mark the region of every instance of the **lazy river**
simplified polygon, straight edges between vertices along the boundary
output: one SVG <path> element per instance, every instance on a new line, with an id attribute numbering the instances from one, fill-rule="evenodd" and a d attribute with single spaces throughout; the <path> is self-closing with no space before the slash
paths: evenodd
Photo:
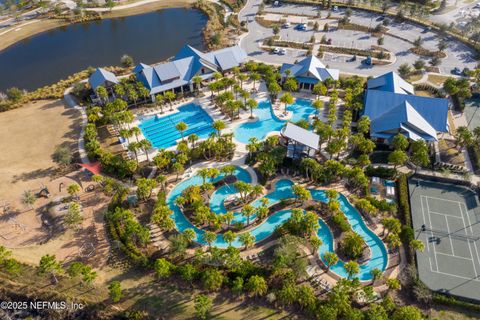
<path id="1" fill-rule="evenodd" d="M 340 194 L 339 199 L 341 208 L 353 230 L 361 236 L 372 252 L 369 260 L 360 266 L 360 272 L 356 275 L 361 281 L 372 280 L 371 270 L 377 268 L 384 271 L 388 262 L 388 255 L 385 247 L 380 238 L 368 228 L 358 211 L 349 203 L 346 197 Z M 174 187 L 167 197 L 167 203 L 173 212 L 172 216 L 178 231 L 182 232 L 186 229 L 191 228 L 196 232 L 196 242 L 207 245 L 201 238 L 205 231 L 196 227 L 188 220 L 175 203 L 175 199 L 189 186 L 202 184 L 202 178 L 196 175 L 182 181 Z M 267 217 L 265 221 L 249 230 L 255 238 L 255 242 L 259 242 L 269 237 L 275 230 L 279 226 L 288 220 L 291 216 L 291 210 L 283 210 L 274 213 Z M 283 179 L 276 182 L 274 190 L 263 197 L 269 199 L 268 206 L 274 205 L 282 200 L 295 197 L 292 190 L 293 182 L 287 179 Z M 227 197 L 238 192 L 233 184 L 222 186 L 214 192 L 210 200 L 210 207 L 213 212 L 220 214 L 227 212 L 223 203 Z M 319 218 L 318 236 L 323 242 L 318 251 L 322 261 L 325 253 L 334 251 L 334 239 L 330 230 L 323 220 Z M 252 179 L 249 173 L 244 168 L 236 167 L 234 174 L 238 180 L 250 183 Z M 344 262 L 340 260 L 337 264 L 331 266 L 330 270 L 343 278 L 348 277 L 344 267 Z M 327 198 L 324 190 L 309 189 L 313 199 L 317 201 L 326 202 Z M 217 239 L 211 245 L 221 248 L 225 248 L 229 245 L 224 241 L 221 235 L 217 235 Z M 246 222 L 246 218 L 242 216 L 240 212 L 236 212 L 234 222 Z M 214 179 L 207 179 L 207 182 L 216 182 L 224 177 L 220 175 Z M 231 245 L 237 247 L 243 247 L 238 238 Z M 252 202 L 252 206 L 257 207 L 261 204 L 260 199 Z M 251 217 L 250 222 L 256 218 Z"/>

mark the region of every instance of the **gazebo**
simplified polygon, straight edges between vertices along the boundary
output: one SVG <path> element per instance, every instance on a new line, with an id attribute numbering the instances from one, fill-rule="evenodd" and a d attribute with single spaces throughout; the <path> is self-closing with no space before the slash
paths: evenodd
<path id="1" fill-rule="evenodd" d="M 298 126 L 294 124 L 289 122 L 281 131 L 281 135 L 286 139 L 287 143 L 287 157 L 292 158 L 313 157 L 319 149 L 319 143 L 320 139 L 318 135 L 313 132 Z"/>

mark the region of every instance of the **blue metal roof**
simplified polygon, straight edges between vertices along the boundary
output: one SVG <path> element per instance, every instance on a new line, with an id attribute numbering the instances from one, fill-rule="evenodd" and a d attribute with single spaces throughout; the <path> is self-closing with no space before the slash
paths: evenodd
<path id="1" fill-rule="evenodd" d="M 417 96 L 377 90 L 366 90 L 364 115 L 368 116 L 372 123 L 377 119 L 383 122 L 381 125 L 384 130 L 387 126 L 393 128 L 397 126 L 402 119 L 399 115 L 395 113 L 408 112 L 405 117 L 410 116 L 407 122 L 412 123 L 421 124 L 424 119 L 430 126 L 438 132 L 448 132 L 448 99 L 433 98 Z M 413 108 L 415 112 L 407 110 L 402 111 L 401 107 L 405 109 L 406 102 Z M 422 128 L 431 134 L 431 130 L 427 127 Z M 376 132 L 374 127 L 381 124 L 377 124 L 372 127 L 372 132 Z M 418 116 L 423 119 L 422 121 Z"/>
<path id="2" fill-rule="evenodd" d="M 119 82 L 117 78 L 113 73 L 106 70 L 102 68 L 97 68 L 95 72 L 89 77 L 89 83 L 92 89 L 95 90 L 100 86 L 104 86 L 107 84 L 118 84 Z"/>
<path id="3" fill-rule="evenodd" d="M 169 81 L 174 79 L 178 79 L 181 75 L 179 71 L 176 67 L 174 62 L 167 62 L 169 63 L 160 64 L 154 67 L 154 69 L 161 82 Z"/>
<path id="4" fill-rule="evenodd" d="M 414 89 L 412 85 L 404 80 L 399 75 L 394 72 L 389 72 L 387 73 L 367 81 L 367 89 L 372 90 L 376 90 L 392 92 L 400 94 L 409 94 L 414 95 Z"/>
<path id="5" fill-rule="evenodd" d="M 371 135 L 384 138 L 386 134 L 392 136 L 401 133 L 413 140 L 417 140 L 421 139 L 429 141 L 433 141 L 437 140 L 437 132 L 415 109 L 407 100 L 396 107 L 391 109 L 375 119 L 371 123 Z"/>
<path id="6" fill-rule="evenodd" d="M 304 79 L 308 78 L 316 80 L 315 83 L 319 81 L 324 81 L 329 78 L 334 80 L 338 80 L 339 76 L 339 70 L 335 69 L 328 69 L 316 56 L 310 55 L 299 62 L 295 64 L 283 64 L 280 71 L 281 75 L 284 77 L 286 76 L 285 71 L 290 69 L 290 75 L 298 79 L 302 78 Z"/>
<path id="7" fill-rule="evenodd" d="M 238 46 L 231 47 L 207 53 L 204 53 L 186 44 L 177 54 L 172 61 L 152 66 L 141 64 L 137 65 L 134 70 L 138 78 L 146 87 L 150 89 L 150 93 L 154 94 L 189 84 L 194 76 L 198 75 L 205 79 L 212 77 L 214 72 L 218 70 L 224 71 L 240 65 L 246 60 L 247 56 L 245 52 Z"/>

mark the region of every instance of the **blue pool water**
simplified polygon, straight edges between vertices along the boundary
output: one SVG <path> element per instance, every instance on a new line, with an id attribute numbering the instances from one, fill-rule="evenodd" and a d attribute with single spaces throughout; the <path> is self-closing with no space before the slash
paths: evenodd
<path id="1" fill-rule="evenodd" d="M 250 138 L 254 137 L 260 140 L 264 140 L 268 133 L 275 131 L 280 131 L 287 121 L 281 120 L 274 115 L 270 102 L 266 100 L 258 102 L 258 108 L 253 111 L 258 118 L 257 121 L 244 123 L 237 126 L 234 130 L 234 136 L 237 141 L 247 144 Z M 290 122 L 296 122 L 303 119 L 308 120 L 309 115 L 314 114 L 316 111 L 312 105 L 310 100 L 298 99 L 291 105 L 287 106 L 287 110 L 293 112 Z"/>
<path id="2" fill-rule="evenodd" d="M 372 280 L 371 270 L 377 268 L 383 271 L 386 268 L 388 260 L 388 254 L 385 247 L 380 238 L 372 231 L 367 227 L 363 219 L 359 213 L 348 201 L 344 195 L 340 194 L 338 199 L 340 203 L 340 208 L 345 215 L 353 230 L 361 236 L 371 251 L 371 258 L 364 264 L 360 265 L 360 271 L 357 276 L 361 281 Z M 320 227 L 318 233 L 319 238 L 323 240 L 323 244 L 319 249 L 319 255 L 324 262 L 324 254 L 328 251 L 333 251 L 333 236 L 323 220 L 319 219 Z M 330 270 L 342 277 L 346 278 L 348 275 L 344 267 L 344 262 L 340 260 L 337 264 L 331 267 Z M 327 198 L 325 192 L 322 190 L 310 190 L 313 199 L 324 202 L 326 202 Z"/>
<path id="3" fill-rule="evenodd" d="M 367 227 L 358 211 L 349 203 L 345 196 L 340 194 L 339 198 L 340 206 L 353 230 L 359 234 L 370 248 L 371 258 L 364 264 L 360 266 L 360 271 L 357 276 L 361 281 L 372 280 L 371 270 L 375 268 L 385 270 L 388 260 L 388 254 L 381 240 Z M 173 212 L 172 217 L 175 222 L 177 229 L 181 232 L 188 228 L 192 228 L 197 234 L 196 242 L 205 245 L 202 238 L 204 231 L 192 225 L 174 203 L 175 199 L 180 195 L 185 188 L 192 185 L 201 185 L 202 179 L 198 176 L 193 176 L 174 187 L 167 198 L 167 202 Z M 257 242 L 264 240 L 272 234 L 276 228 L 288 220 L 291 216 L 291 210 L 283 210 L 270 215 L 263 223 L 250 230 Z M 276 182 L 274 191 L 264 196 L 269 199 L 268 206 L 273 205 L 281 200 L 295 197 L 292 190 L 293 182 L 287 179 L 283 179 Z M 233 185 L 220 187 L 211 197 L 210 206 L 215 213 L 222 213 L 226 212 L 223 202 L 227 196 L 236 192 Z M 317 233 L 319 237 L 323 242 L 319 249 L 319 255 L 323 261 L 324 253 L 334 250 L 334 239 L 328 227 L 323 220 L 319 219 L 319 229 Z M 335 265 L 331 266 L 330 270 L 344 278 L 348 276 L 344 268 L 344 262 L 340 261 Z M 309 189 L 314 200 L 326 202 L 327 198 L 324 190 Z M 240 181 L 251 182 L 251 178 L 248 172 L 241 168 L 237 167 L 235 174 Z M 222 236 L 218 235 L 213 245 L 220 248 L 226 248 L 228 244 L 223 241 Z M 235 213 L 236 222 L 246 222 L 245 218 L 239 213 Z M 237 239 L 231 244 L 235 247 L 242 247 L 241 242 Z M 255 208 L 261 204 L 260 200 L 256 200 L 252 204 Z M 222 178 L 218 176 L 215 180 Z"/>
<path id="4" fill-rule="evenodd" d="M 181 134 L 175 127 L 178 123 L 183 122 L 187 124 L 188 128 L 184 133 L 184 138 L 193 133 L 194 133 L 201 138 L 205 138 L 215 130 L 212 127 L 213 120 L 211 118 L 201 107 L 193 103 L 189 103 L 178 108 L 179 112 L 174 113 L 163 117 L 153 116 L 142 120 L 139 126 L 143 134 L 151 143 L 156 148 L 167 148 L 176 145 L 176 141 L 181 138 Z"/>

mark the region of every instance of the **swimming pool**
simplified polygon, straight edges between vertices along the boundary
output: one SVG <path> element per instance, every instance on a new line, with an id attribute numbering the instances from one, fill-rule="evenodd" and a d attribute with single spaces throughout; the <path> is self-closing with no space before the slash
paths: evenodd
<path id="1" fill-rule="evenodd" d="M 248 122 L 241 124 L 234 129 L 234 136 L 237 141 L 247 144 L 250 138 L 254 137 L 260 140 L 264 140 L 268 133 L 275 131 L 280 131 L 287 121 L 281 120 L 274 115 L 270 101 L 264 100 L 259 102 L 258 107 L 253 111 L 258 118 L 255 122 Z M 292 112 L 291 122 L 296 122 L 303 119 L 308 121 L 308 117 L 312 114 L 315 114 L 316 111 L 310 100 L 301 99 L 297 99 L 292 105 L 287 106 L 287 110 Z"/>
<path id="2" fill-rule="evenodd" d="M 215 130 L 212 127 L 213 120 L 200 106 L 193 103 L 189 103 L 178 108 L 178 112 L 163 117 L 153 116 L 143 119 L 139 126 L 143 134 L 151 143 L 154 148 L 167 148 L 176 145 L 176 141 L 181 138 L 181 134 L 175 127 L 178 123 L 183 122 L 187 124 L 188 126 L 184 133 L 184 137 L 194 133 L 200 138 L 205 138 Z"/>
<path id="3" fill-rule="evenodd" d="M 382 241 L 376 234 L 367 227 L 360 214 L 348 201 L 346 197 L 340 194 L 339 198 L 340 206 L 353 230 L 359 234 L 370 248 L 371 256 L 369 260 L 360 266 L 360 272 L 356 275 L 361 281 L 372 280 L 371 270 L 377 268 L 383 271 L 387 268 L 388 254 Z M 179 207 L 175 205 L 175 200 L 182 192 L 186 188 L 191 185 L 201 185 L 202 179 L 198 176 L 194 176 L 183 181 L 175 186 L 167 197 L 167 203 L 173 212 L 172 217 L 175 222 L 177 229 L 181 232 L 188 228 L 192 228 L 196 234 L 196 241 L 201 244 L 206 245 L 202 238 L 204 231 L 196 227 L 184 216 Z M 291 216 L 291 210 L 282 210 L 271 215 L 263 222 L 250 230 L 251 234 L 255 237 L 255 242 L 262 241 L 271 235 L 276 228 L 288 220 Z M 276 182 L 274 190 L 263 197 L 269 200 L 269 206 L 274 205 L 283 199 L 294 198 L 292 189 L 293 182 L 287 179 L 283 179 Z M 323 262 L 325 252 L 334 251 L 334 241 L 333 236 L 325 222 L 319 218 L 319 229 L 317 233 L 323 243 L 319 248 L 318 252 Z M 220 187 L 211 197 L 210 206 L 213 212 L 219 214 L 226 212 L 223 202 L 228 195 L 237 192 L 232 185 Z M 343 260 L 330 267 L 331 271 L 344 278 L 348 277 Z M 327 202 L 327 197 L 324 190 L 309 189 L 313 199 L 322 202 Z M 238 166 L 234 173 L 240 181 L 251 182 L 251 178 L 248 172 Z M 217 235 L 217 238 L 212 245 L 221 248 L 225 248 L 229 245 L 224 241 L 221 235 Z M 236 222 L 245 222 L 245 218 L 238 211 L 235 215 Z M 231 245 L 235 247 L 242 247 L 241 243 L 237 238 Z M 260 199 L 251 203 L 255 208 L 261 204 Z M 221 176 L 213 180 L 218 181 Z"/>

